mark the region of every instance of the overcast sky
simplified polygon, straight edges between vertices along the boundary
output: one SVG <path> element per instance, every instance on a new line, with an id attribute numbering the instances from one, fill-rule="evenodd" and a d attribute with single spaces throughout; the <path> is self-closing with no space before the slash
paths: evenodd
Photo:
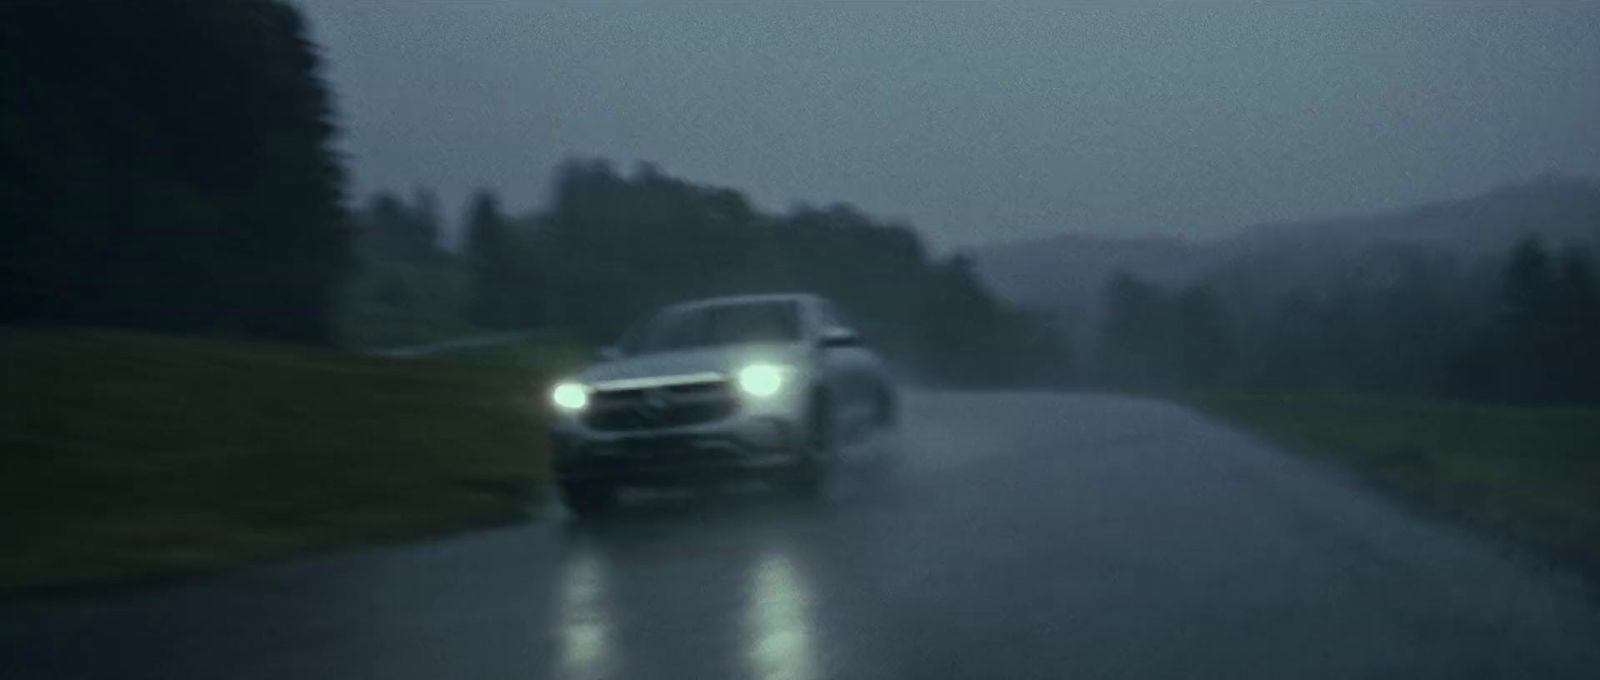
<path id="1" fill-rule="evenodd" d="M 589 2 L 585 3 L 295 0 L 308 11 L 337 96 L 357 190 L 435 186 L 454 214 L 471 187 L 492 187 L 517 211 L 543 204 L 551 168 L 566 155 L 605 156 L 625 168 L 646 160 L 686 179 L 740 188 L 766 208 L 847 200 L 875 214 L 908 219 L 945 246 L 1057 231 L 1214 237 L 1255 222 L 1378 209 L 1459 196 L 1548 172 L 1600 177 L 1600 2 L 1461 2 L 1080 4 Z"/>

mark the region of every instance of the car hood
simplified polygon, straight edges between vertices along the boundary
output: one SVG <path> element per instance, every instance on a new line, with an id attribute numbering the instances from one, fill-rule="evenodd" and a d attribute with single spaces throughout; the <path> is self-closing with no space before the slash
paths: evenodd
<path id="1" fill-rule="evenodd" d="M 758 362 L 798 365 L 805 357 L 806 346 L 801 343 L 784 343 L 780 344 L 755 344 L 693 349 L 631 356 L 593 365 L 580 375 L 578 379 L 587 384 L 619 380 L 666 377 L 703 373 L 733 374 L 746 365 Z"/>

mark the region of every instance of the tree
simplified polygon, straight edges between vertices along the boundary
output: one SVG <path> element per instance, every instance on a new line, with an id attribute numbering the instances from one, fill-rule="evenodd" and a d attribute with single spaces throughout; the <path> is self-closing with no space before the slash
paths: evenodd
<path id="1" fill-rule="evenodd" d="M 442 231 L 440 210 L 436 196 L 431 190 L 424 187 L 413 188 L 409 219 L 402 223 L 403 230 L 400 237 L 403 256 L 415 261 L 424 262 L 434 260 L 440 256 L 440 239 Z"/>
<path id="2" fill-rule="evenodd" d="M 1563 254 L 1559 270 L 1552 283 L 1552 305 L 1558 337 L 1557 350 L 1550 358 L 1553 363 L 1552 370 L 1559 384 L 1558 394 L 1564 401 L 1600 401 L 1600 329 L 1600 296 L 1588 259 L 1582 250 L 1569 246 Z"/>
<path id="3" fill-rule="evenodd" d="M 1144 385 L 1156 381 L 1162 372 L 1158 364 L 1157 345 L 1163 333 L 1160 293 L 1153 285 L 1126 271 L 1118 271 L 1110 279 L 1106 288 L 1106 317 L 1100 342 L 1101 378 L 1109 381 Z"/>
<path id="4" fill-rule="evenodd" d="M 1227 318 L 1213 291 L 1205 285 L 1195 285 L 1183 290 L 1174 302 L 1174 323 L 1168 346 L 1173 348 L 1175 369 L 1181 384 L 1190 389 L 1216 386 L 1224 376 L 1233 358 L 1232 338 Z"/>
<path id="5" fill-rule="evenodd" d="M 1502 288 L 1502 313 L 1508 326 L 1523 331 L 1517 348 L 1526 351 L 1536 350 L 1547 330 L 1539 327 L 1548 323 L 1551 316 L 1552 286 L 1549 258 L 1542 243 L 1531 236 L 1516 244 L 1504 270 Z"/>
<path id="6" fill-rule="evenodd" d="M 367 262 L 395 259 L 400 251 L 395 235 L 403 229 L 399 226 L 409 219 L 409 209 L 400 197 L 389 191 L 378 191 L 371 195 L 364 204 L 352 217 L 352 224 L 361 257 Z"/>
<path id="7" fill-rule="evenodd" d="M 1549 367 L 1550 354 L 1560 343 L 1560 332 L 1555 306 L 1555 292 L 1549 257 L 1542 243 L 1531 237 L 1522 241 L 1514 248 L 1503 273 L 1502 304 L 1498 326 L 1490 339 L 1499 355 L 1498 386 L 1504 397 L 1522 401 L 1540 401 L 1549 398 L 1556 390 L 1556 379 Z"/>
<path id="8" fill-rule="evenodd" d="M 1588 261 L 1582 251 L 1569 247 L 1555 264 L 1541 242 L 1528 238 L 1514 248 L 1504 265 L 1497 312 L 1481 333 L 1471 353 L 1463 357 L 1456 367 L 1457 387 L 1467 396 L 1522 402 L 1575 402 L 1600 400 L 1600 361 L 1593 350 L 1600 341 L 1600 304 Z"/>
<path id="9" fill-rule="evenodd" d="M 442 228 L 439 208 L 434 193 L 428 189 L 419 187 L 413 190 L 409 203 L 390 191 L 379 191 L 372 195 L 354 219 L 363 256 L 370 261 L 401 262 L 420 264 L 433 262 L 444 256 L 439 244 Z"/>
<path id="10" fill-rule="evenodd" d="M 602 161 L 570 160 L 558 169 L 549 209 L 531 220 L 529 257 L 542 277 L 537 284 L 548 302 L 542 316 L 598 343 L 610 341 L 626 324 L 652 308 L 683 299 L 723 294 L 806 290 L 832 297 L 866 338 L 910 372 L 938 380 L 976 385 L 1013 382 L 1058 383 L 1065 377 L 1070 356 L 1064 339 L 1051 322 L 998 301 L 984 288 L 965 257 L 929 258 L 912 228 L 884 222 L 842 203 L 820 208 L 802 206 L 783 215 L 763 214 L 736 190 L 692 184 L 645 164 L 626 177 Z"/>
<path id="11" fill-rule="evenodd" d="M 519 308 L 527 301 L 526 291 L 518 288 L 519 259 L 509 221 L 501 211 L 497 196 L 486 190 L 478 190 L 470 201 L 466 221 L 466 257 L 470 278 L 468 316 L 471 321 L 486 328 L 514 328 L 526 318 Z"/>
<path id="12" fill-rule="evenodd" d="M 298 11 L 281 0 L 157 0 L 141 3 L 0 3 L 0 79 L 28 86 L 7 89 L 0 101 L 0 257 L 0 323 L 37 322 L 115 325 L 167 331 L 239 334 L 306 342 L 331 341 L 330 313 L 335 290 L 350 261 L 342 207 L 342 172 L 331 149 L 332 110 L 317 56 Z"/>
<path id="13" fill-rule="evenodd" d="M 1209 286 L 1198 284 L 1170 293 L 1125 271 L 1118 271 L 1110 279 L 1106 289 L 1106 315 L 1100 349 L 1103 379 L 1116 383 L 1150 386 L 1181 385 L 1190 388 L 1210 387 L 1219 383 L 1228 372 L 1233 356 L 1233 340 L 1229 321 L 1215 293 Z"/>

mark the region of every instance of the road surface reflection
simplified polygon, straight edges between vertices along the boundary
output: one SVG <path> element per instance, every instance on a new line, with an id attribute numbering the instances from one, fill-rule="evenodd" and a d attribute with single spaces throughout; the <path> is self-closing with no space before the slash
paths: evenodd
<path id="1" fill-rule="evenodd" d="M 811 680 L 817 676 L 811 591 L 800 568 L 783 551 L 772 551 L 761 554 L 752 566 L 748 581 L 745 621 L 746 655 L 752 677 L 768 680 Z"/>
<path id="2" fill-rule="evenodd" d="M 817 586 L 806 551 L 810 535 L 828 515 L 809 504 L 799 505 L 768 493 L 711 493 L 644 498 L 603 520 L 568 522 L 549 586 L 548 617 L 552 632 L 546 667 L 552 676 L 567 678 L 624 678 L 682 674 L 774 680 L 811 680 L 823 676 Z M 657 659 L 651 668 L 636 667 L 642 657 Z M 660 649 L 662 639 L 676 639 L 670 649 Z M 653 593 L 640 600 L 639 592 Z"/>
<path id="3" fill-rule="evenodd" d="M 558 606 L 558 667 L 560 677 L 577 678 L 601 678 L 611 676 L 614 653 L 612 637 L 613 628 L 607 579 L 609 567 L 597 551 L 581 548 L 578 553 L 563 561 L 559 579 Z"/>

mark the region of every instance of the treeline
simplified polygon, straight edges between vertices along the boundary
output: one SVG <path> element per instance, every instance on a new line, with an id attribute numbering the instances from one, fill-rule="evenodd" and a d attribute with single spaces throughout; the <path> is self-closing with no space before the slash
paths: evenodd
<path id="1" fill-rule="evenodd" d="M 933 257 L 908 226 L 882 222 L 847 206 L 805 207 L 778 216 L 758 210 L 734 190 L 693 185 L 646 167 L 624 177 L 600 161 L 573 162 L 561 167 L 548 208 L 530 215 L 507 215 L 492 194 L 479 194 L 464 213 L 466 243 L 461 251 L 440 247 L 448 219 L 431 193 L 377 194 L 345 213 L 341 165 L 330 147 L 334 128 L 331 99 L 303 18 L 286 0 L 151 0 L 142 3 L 0 2 L 0 217 L 0 324 L 80 324 L 364 347 L 506 328 L 555 329 L 599 343 L 613 339 L 627 321 L 660 304 L 701 295 L 807 289 L 837 298 L 867 336 L 914 374 L 966 385 L 1060 381 L 1068 367 L 1067 347 L 1051 325 L 994 299 L 978 282 L 964 257 Z"/>
<path id="2" fill-rule="evenodd" d="M 357 214 L 364 251 L 375 261 L 393 262 L 403 252 L 415 268 L 441 257 L 456 257 L 467 282 L 460 305 L 464 318 L 483 329 L 560 328 L 597 344 L 612 341 L 628 323 L 654 307 L 702 296 L 778 291 L 811 291 L 833 298 L 861 333 L 910 375 L 956 385 L 1059 384 L 1069 376 L 1070 348 L 1053 323 L 999 301 L 980 284 L 965 257 L 930 255 L 910 226 L 880 221 L 849 206 L 799 207 L 781 215 L 760 211 L 736 190 L 692 184 L 645 165 L 625 176 L 600 160 L 566 162 L 558 169 L 547 208 L 529 215 L 509 216 L 491 193 L 473 196 L 463 218 L 465 241 L 459 257 L 416 246 L 437 243 L 436 230 L 418 227 L 429 213 L 428 200 L 378 196 Z M 369 294 L 404 299 L 399 275 L 370 287 Z"/>
<path id="3" fill-rule="evenodd" d="M 1105 288 L 1105 317 L 1085 379 L 1108 387 L 1358 392 L 1526 403 L 1600 402 L 1600 293 L 1593 276 L 1593 253 L 1572 245 L 1556 251 L 1531 237 L 1494 261 L 1473 266 L 1421 251 L 1404 251 L 1377 281 L 1330 286 L 1281 286 L 1283 281 L 1260 277 L 1166 288 L 1124 273 L 1113 278 Z"/>
<path id="4" fill-rule="evenodd" d="M 1557 260 L 1539 242 L 1530 240 L 1518 245 L 1504 265 L 1496 307 L 1464 353 L 1455 360 L 1451 377 L 1453 391 L 1466 396 L 1526 402 L 1600 402 L 1600 291 L 1596 287 L 1591 261 L 1582 250 L 1567 248 Z"/>
<path id="5" fill-rule="evenodd" d="M 319 75 L 319 59 L 299 12 L 282 0 L 151 0 L 143 2 L 0 2 L 0 184 L 0 322 L 110 325 L 177 332 L 243 335 L 310 343 L 331 342 L 333 294 L 349 260 L 341 206 L 342 172 L 329 145 L 333 130 L 330 97 Z"/>
<path id="6" fill-rule="evenodd" d="M 1180 287 L 1116 275 L 1104 291 L 1104 314 L 1074 360 L 1061 323 L 1004 304 L 981 285 L 966 257 L 930 254 L 911 228 L 840 205 L 767 213 L 735 190 L 686 183 L 646 165 L 625 176 L 603 161 L 571 161 L 558 169 L 548 205 L 532 214 L 509 215 L 491 193 L 478 193 L 457 217 L 425 189 L 404 197 L 380 192 L 345 213 L 331 99 L 300 14 L 286 0 L 150 0 L 140 3 L 0 2 L 0 199 L 0 323 L 103 325 L 361 347 L 422 341 L 492 329 L 552 329 L 603 344 L 650 308 L 681 299 L 735 293 L 808 290 L 836 299 L 865 336 L 911 375 L 955 385 L 1081 384 L 1146 388 L 1352 391 L 1541 403 L 1600 401 L 1600 324 L 1591 250 L 1527 241 L 1483 266 L 1403 251 L 1377 276 L 1303 286 L 1284 276 L 1223 276 Z M 461 248 L 440 245 L 451 219 L 464 223 Z"/>
<path id="7" fill-rule="evenodd" d="M 353 349 L 414 345 L 483 331 L 467 319 L 464 310 L 468 279 L 461 258 L 441 244 L 449 221 L 433 192 L 418 188 L 405 197 L 385 191 L 375 193 L 351 209 L 349 224 L 354 237 L 355 264 L 341 291 L 337 317 L 340 343 Z"/>

